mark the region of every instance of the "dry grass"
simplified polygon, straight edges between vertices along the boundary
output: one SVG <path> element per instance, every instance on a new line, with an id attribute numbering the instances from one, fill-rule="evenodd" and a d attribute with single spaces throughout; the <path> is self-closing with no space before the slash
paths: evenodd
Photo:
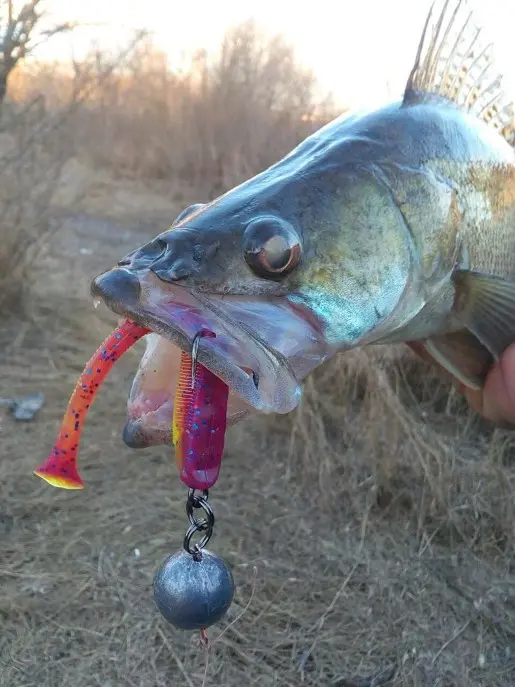
<path id="1" fill-rule="evenodd" d="M 209 191 L 197 154 L 203 149 L 191 130 L 167 149 L 166 164 L 135 169 L 126 160 L 132 179 L 110 179 L 107 165 L 100 171 L 95 149 L 87 160 L 77 140 L 65 179 L 85 178 L 87 195 L 80 207 L 87 215 L 57 213 L 57 208 L 77 206 L 61 200 L 42 204 L 49 220 L 61 216 L 59 229 L 31 264 L 25 311 L 3 319 L 0 341 L 1 396 L 15 396 L 43 390 L 48 402 L 33 423 L 15 423 L 6 410 L 0 410 L 0 542 L 0 686 L 5 687 L 139 687 L 221 685 L 378 687 L 385 685 L 424 687 L 506 687 L 515 685 L 514 438 L 483 425 L 423 364 L 404 352 L 357 351 L 330 362 L 308 381 L 302 406 L 289 417 L 257 418 L 231 430 L 220 480 L 210 497 L 218 519 L 211 547 L 232 565 L 238 590 L 229 621 L 210 631 L 212 646 L 207 657 L 195 638 L 167 627 L 151 605 L 151 582 L 157 565 L 179 547 L 185 527 L 184 495 L 168 450 L 129 451 L 120 440 L 124 409 L 139 349 L 120 361 L 88 417 L 80 460 L 88 490 L 74 494 L 52 489 L 30 474 L 51 446 L 67 400 L 83 364 L 116 319 L 112 315 L 92 310 L 87 293 L 89 279 L 161 228 L 190 201 Z M 133 124 L 152 151 L 154 130 L 168 115 L 144 128 L 145 116 L 133 109 Z M 275 145 L 286 145 L 304 131 L 294 127 L 260 159 L 248 148 L 248 169 L 265 164 Z M 136 181 L 137 175 L 176 174 L 191 159 L 197 161 L 181 180 Z M 224 166 L 227 178 L 245 173 L 231 162 Z M 103 137 L 119 114 L 109 109 Z M 212 122 L 211 143 L 224 133 Z M 13 244 L 21 235 L 15 214 Z M 31 199 L 23 211 L 38 214 Z M 258 131 L 273 131 L 273 118 Z M 118 140 L 122 143 L 134 129 L 127 128 Z M 81 110 L 80 121 L 82 126 L 91 114 Z M 196 122 L 211 125 L 206 113 Z M 168 154 L 183 144 L 176 158 Z"/>

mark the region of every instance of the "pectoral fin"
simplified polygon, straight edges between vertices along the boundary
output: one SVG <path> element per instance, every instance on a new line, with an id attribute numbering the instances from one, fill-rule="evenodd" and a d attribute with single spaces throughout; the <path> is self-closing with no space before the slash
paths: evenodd
<path id="1" fill-rule="evenodd" d="M 463 271 L 457 271 L 453 276 L 456 289 L 455 314 L 458 319 L 468 331 L 472 333 L 481 344 L 490 352 L 494 359 L 498 359 L 507 347 L 515 341 L 515 283 L 502 278 L 478 273 Z"/>

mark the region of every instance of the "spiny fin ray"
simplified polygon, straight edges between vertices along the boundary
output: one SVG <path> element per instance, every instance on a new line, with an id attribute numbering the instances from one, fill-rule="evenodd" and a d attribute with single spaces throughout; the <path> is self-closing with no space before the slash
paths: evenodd
<path id="1" fill-rule="evenodd" d="M 515 148 L 515 109 L 513 101 L 507 98 L 502 89 L 502 76 L 496 66 L 492 43 L 485 39 L 483 29 L 474 25 L 474 12 L 468 8 L 468 0 L 444 0 L 439 14 L 434 10 L 438 0 L 434 1 L 427 16 L 414 65 L 406 85 L 403 102 L 405 107 L 443 97 L 493 127 Z"/>

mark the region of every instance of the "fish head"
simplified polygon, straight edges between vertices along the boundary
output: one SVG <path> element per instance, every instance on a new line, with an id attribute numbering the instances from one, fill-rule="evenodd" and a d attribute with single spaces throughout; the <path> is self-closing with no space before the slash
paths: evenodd
<path id="1" fill-rule="evenodd" d="M 124 439 L 133 448 L 170 442 L 173 401 L 182 350 L 190 353 L 195 336 L 204 329 L 215 335 L 198 340 L 197 360 L 230 385 L 228 420 L 229 425 L 252 413 L 289 413 L 300 402 L 302 381 L 318 366 L 339 351 L 355 347 L 392 314 L 406 286 L 411 258 L 408 231 L 379 169 L 363 162 L 362 144 L 347 146 L 331 133 L 311 138 L 280 162 L 213 201 L 187 208 L 168 229 L 118 262 L 118 266 L 94 279 L 91 293 L 120 315 L 129 317 L 152 330 L 130 393 Z"/>

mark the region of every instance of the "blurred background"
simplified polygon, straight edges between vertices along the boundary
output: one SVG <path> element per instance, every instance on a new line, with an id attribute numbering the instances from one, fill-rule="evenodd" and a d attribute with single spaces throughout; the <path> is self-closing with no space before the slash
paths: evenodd
<path id="1" fill-rule="evenodd" d="M 0 2 L 0 687 L 136 687 L 221 685 L 378 687 L 382 685 L 446 686 L 515 685 L 515 441 L 470 413 L 460 397 L 403 347 L 353 352 L 328 363 L 307 381 L 301 407 L 286 417 L 256 418 L 230 430 L 222 474 L 210 497 L 218 520 L 210 548 L 231 563 L 238 590 L 228 619 L 210 631 L 211 647 L 207 653 L 196 638 L 168 627 L 152 606 L 152 577 L 161 560 L 180 547 L 186 526 L 184 496 L 169 449 L 128 450 L 121 441 L 126 401 L 142 348 L 139 344 L 114 368 L 86 422 L 80 459 L 87 490 L 75 493 L 53 489 L 31 474 L 50 449 L 70 395 L 86 361 L 116 323 L 116 316 L 91 306 L 89 281 L 165 228 L 190 203 L 205 202 L 268 166 L 317 128 L 346 109 L 374 106 L 402 95 L 430 2 L 368 0 L 308 3 L 249 0 L 187 3 L 43 0 Z M 497 0 L 476 4 L 513 93 L 513 30 L 515 10 Z"/>

